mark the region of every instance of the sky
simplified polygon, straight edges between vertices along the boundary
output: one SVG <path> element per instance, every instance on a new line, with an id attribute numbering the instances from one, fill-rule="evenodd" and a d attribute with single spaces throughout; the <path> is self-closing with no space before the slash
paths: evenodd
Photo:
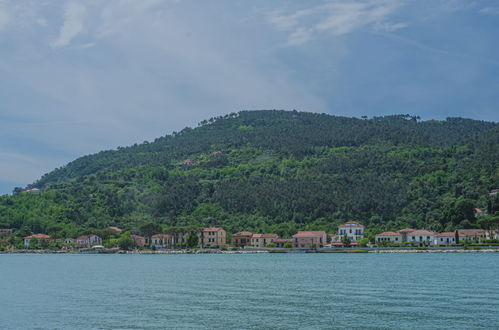
<path id="1" fill-rule="evenodd" d="M 83 155 L 151 140 L 215 116 L 247 109 L 288 109 L 359 117 L 407 113 L 427 119 L 442 119 L 456 116 L 499 122 L 499 1 L 491 0 L 272 0 L 81 0 L 0 0 L 0 193 L 10 193 L 14 187 L 32 183 L 42 175 Z"/>

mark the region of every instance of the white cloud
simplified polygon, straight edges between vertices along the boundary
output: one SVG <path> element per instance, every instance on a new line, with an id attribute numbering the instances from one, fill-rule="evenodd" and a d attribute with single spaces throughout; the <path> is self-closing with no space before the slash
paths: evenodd
<path id="1" fill-rule="evenodd" d="M 1 31 L 7 27 L 10 21 L 10 17 L 8 13 L 7 14 L 7 9 L 0 5 L 0 31 Z"/>
<path id="2" fill-rule="evenodd" d="M 407 27 L 407 23 L 388 23 L 384 21 L 397 10 L 401 3 L 400 1 L 390 0 L 372 0 L 360 2 L 350 1 L 335 1 L 319 5 L 311 8 L 303 9 L 290 14 L 286 14 L 274 13 L 268 16 L 268 20 L 276 29 L 290 32 L 287 44 L 294 45 L 302 44 L 310 40 L 316 35 L 322 33 L 329 33 L 335 35 L 342 35 L 347 34 L 371 25 L 378 29 L 390 32 Z"/>
<path id="3" fill-rule="evenodd" d="M 499 7 L 486 7 L 479 10 L 479 13 L 486 14 L 499 15 Z"/>
<path id="4" fill-rule="evenodd" d="M 50 44 L 53 48 L 63 47 L 68 45 L 72 40 L 74 38 L 83 31 L 84 26 L 83 23 L 87 11 L 85 6 L 81 3 L 73 1 L 66 3 L 64 13 L 64 22 L 60 29 L 59 37 Z"/>

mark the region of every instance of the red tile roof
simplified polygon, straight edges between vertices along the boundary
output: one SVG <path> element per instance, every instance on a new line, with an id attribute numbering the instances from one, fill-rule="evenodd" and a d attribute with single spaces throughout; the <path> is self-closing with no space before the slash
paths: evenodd
<path id="1" fill-rule="evenodd" d="M 478 236 L 485 235 L 485 230 L 481 229 L 458 229 L 457 231 L 460 237 L 461 236 Z"/>
<path id="2" fill-rule="evenodd" d="M 238 232 L 232 235 L 233 237 L 236 236 L 249 236 L 249 237 L 253 236 L 253 233 L 248 231 L 240 231 L 242 232 Z"/>
<path id="3" fill-rule="evenodd" d="M 253 233 L 252 238 L 273 238 L 275 239 L 279 237 L 277 234 L 254 234 Z"/>
<path id="4" fill-rule="evenodd" d="M 475 208 L 474 211 L 476 213 L 484 213 L 481 209 L 477 208 Z"/>
<path id="5" fill-rule="evenodd" d="M 275 243 L 285 243 L 289 242 L 292 243 L 293 241 L 294 240 L 290 239 L 279 238 L 275 240 Z"/>
<path id="6" fill-rule="evenodd" d="M 216 232 L 224 230 L 222 229 L 224 228 L 216 227 L 212 227 L 210 228 L 205 228 L 204 227 L 203 232 Z"/>
<path id="7" fill-rule="evenodd" d="M 400 233 L 392 232 L 384 232 L 376 235 L 377 236 L 401 236 L 401 234 Z"/>
<path id="8" fill-rule="evenodd" d="M 407 228 L 399 230 L 396 232 L 401 233 L 409 233 L 415 231 L 415 229 Z"/>
<path id="9" fill-rule="evenodd" d="M 327 234 L 323 231 L 301 231 L 294 235 L 292 236 L 294 237 L 320 237 Z"/>
<path id="10" fill-rule="evenodd" d="M 36 235 L 32 235 L 24 237 L 26 239 L 30 239 L 34 237 L 34 238 L 41 239 L 50 239 L 50 236 L 45 234 L 34 234 Z"/>
<path id="11" fill-rule="evenodd" d="M 111 226 L 109 227 L 108 228 L 117 232 L 121 232 L 123 230 L 118 227 L 112 226 Z"/>
<path id="12" fill-rule="evenodd" d="M 156 234 L 151 236 L 153 238 L 172 238 L 172 236 L 168 234 Z"/>
<path id="13" fill-rule="evenodd" d="M 439 237 L 455 237 L 455 233 L 453 232 L 443 232 L 441 233 L 440 233 L 436 236 Z"/>

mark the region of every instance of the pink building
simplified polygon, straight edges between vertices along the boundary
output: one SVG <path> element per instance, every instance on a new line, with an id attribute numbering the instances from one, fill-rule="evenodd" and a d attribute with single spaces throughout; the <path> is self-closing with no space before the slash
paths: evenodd
<path id="1" fill-rule="evenodd" d="M 141 247 L 145 245 L 145 238 L 141 236 L 132 234 L 131 237 L 133 241 L 134 241 L 136 246 Z"/>
<path id="2" fill-rule="evenodd" d="M 323 247 L 327 242 L 327 236 L 326 232 L 322 231 L 301 231 L 294 235 L 293 236 L 293 246 L 299 248 L 309 248 L 313 246 L 318 247 Z"/>

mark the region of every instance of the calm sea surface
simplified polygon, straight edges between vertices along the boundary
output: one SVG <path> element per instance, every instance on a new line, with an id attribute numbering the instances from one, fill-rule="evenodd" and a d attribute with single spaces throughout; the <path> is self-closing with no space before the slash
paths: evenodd
<path id="1" fill-rule="evenodd" d="M 177 328 L 258 329 L 399 328 L 425 329 L 440 328 L 499 328 L 499 254 L 277 254 L 255 255 L 0 255 L 0 329 L 154 329 Z"/>

